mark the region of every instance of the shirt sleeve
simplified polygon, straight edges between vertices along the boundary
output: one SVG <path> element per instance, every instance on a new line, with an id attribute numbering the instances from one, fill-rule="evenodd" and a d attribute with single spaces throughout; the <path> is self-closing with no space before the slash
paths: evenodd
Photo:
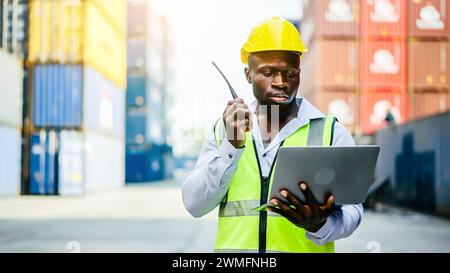
<path id="1" fill-rule="evenodd" d="M 208 213 L 218 206 L 227 192 L 233 175 L 237 167 L 240 158 L 246 147 L 239 149 L 235 148 L 225 137 L 223 122 L 219 122 L 216 126 L 220 126 L 219 130 L 220 134 L 220 147 L 217 147 L 217 144 L 213 127 L 205 140 L 196 164 L 194 168 L 186 177 L 182 183 L 182 196 L 185 207 L 192 216 L 196 217 L 200 217 Z"/>
<path id="2" fill-rule="evenodd" d="M 350 236 L 358 228 L 363 216 L 363 207 L 361 203 L 356 205 L 344 205 L 339 208 L 327 218 L 327 221 L 321 229 L 314 233 L 310 232 L 306 232 L 306 237 L 317 244 L 322 245 L 326 243 L 335 241 Z M 351 135 L 343 125 L 336 121 L 334 128 L 334 136 L 332 146 L 355 146 L 355 143 Z"/>

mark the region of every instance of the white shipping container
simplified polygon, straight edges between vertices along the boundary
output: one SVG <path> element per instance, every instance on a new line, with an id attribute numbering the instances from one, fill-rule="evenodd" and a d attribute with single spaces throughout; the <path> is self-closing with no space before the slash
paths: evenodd
<path id="1" fill-rule="evenodd" d="M 16 127 L 21 127 L 22 113 L 22 92 L 23 80 L 22 65 L 20 59 L 15 56 L 8 53 L 0 48 L 0 124 Z"/>
<path id="2" fill-rule="evenodd" d="M 59 154 L 59 185 L 58 189 L 60 195 L 81 195 L 83 192 L 83 178 L 84 173 L 83 171 L 84 167 L 83 154 L 83 134 L 76 131 L 63 131 L 60 133 Z"/>
<path id="3" fill-rule="evenodd" d="M 99 134 L 89 131 L 85 132 L 85 173 L 84 177 L 85 185 L 85 192 L 88 193 L 106 190 L 117 188 L 123 186 L 125 182 L 124 173 L 125 164 L 124 161 L 125 157 L 124 150 L 124 139 Z"/>
<path id="4" fill-rule="evenodd" d="M 21 152 L 21 140 L 20 133 L 19 129 L 15 128 L 7 127 L 0 125 L 0 196 L 13 196 L 19 193 L 20 184 L 20 180 Z"/>

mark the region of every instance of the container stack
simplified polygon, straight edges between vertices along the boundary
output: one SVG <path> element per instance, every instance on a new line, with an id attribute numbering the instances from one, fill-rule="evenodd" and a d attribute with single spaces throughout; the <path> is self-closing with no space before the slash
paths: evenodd
<path id="1" fill-rule="evenodd" d="M 450 97 L 449 93 L 450 79 L 450 47 L 448 41 L 450 37 L 450 2 L 443 0 L 428 0 L 426 1 L 409 1 L 409 40 L 408 44 L 409 54 L 409 94 L 410 116 L 413 119 L 421 118 L 427 116 L 450 110 Z"/>
<path id="2" fill-rule="evenodd" d="M 360 123 L 362 133 L 371 134 L 377 130 L 386 126 L 388 121 L 399 123 L 404 121 L 408 118 L 407 113 L 407 50 L 406 46 L 407 28 L 407 6 L 409 1 L 399 0 L 361 0 L 361 60 L 360 64 L 361 74 L 361 93 L 360 100 L 361 104 Z"/>
<path id="3" fill-rule="evenodd" d="M 70 0 L 31 0 L 29 12 L 29 41 L 27 65 L 29 75 L 27 86 L 25 125 L 25 149 L 23 165 L 24 194 L 52 195 L 75 195 L 109 189 L 122 185 L 124 181 L 124 117 L 126 74 L 125 24 L 126 22 L 125 1 L 89 0 L 76 1 Z"/>
<path id="4" fill-rule="evenodd" d="M 27 12 L 28 6 L 26 0 L 0 0 L 0 105 L 0 196 L 12 196 L 17 195 L 20 191 L 21 175 L 21 149 L 22 141 L 21 137 L 22 125 L 22 112 L 23 80 L 25 74 L 23 68 L 24 57 L 26 56 L 27 22 Z"/>
<path id="5" fill-rule="evenodd" d="M 354 133 L 357 129 L 359 104 L 359 0 L 344 1 L 338 0 L 314 1 L 305 1 L 304 18 L 301 23 L 300 30 L 303 38 L 309 49 L 302 60 L 302 79 L 299 94 L 305 97 L 323 112 L 336 116 L 341 123 Z"/>
<path id="6" fill-rule="evenodd" d="M 126 181 L 138 183 L 161 180 L 166 178 L 165 156 L 168 150 L 166 143 L 167 137 L 166 133 L 167 123 L 165 119 L 165 99 L 167 76 L 167 24 L 163 17 L 156 16 L 151 13 L 148 3 L 143 1 L 129 1 L 127 5 L 128 19 L 128 27 L 127 40 L 128 44 L 127 79 L 128 83 L 126 105 Z"/>

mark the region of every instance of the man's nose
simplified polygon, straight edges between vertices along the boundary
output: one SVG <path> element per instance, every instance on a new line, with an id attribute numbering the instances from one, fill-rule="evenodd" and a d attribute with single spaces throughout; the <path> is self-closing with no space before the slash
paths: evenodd
<path id="1" fill-rule="evenodd" d="M 273 77 L 272 86 L 279 88 L 285 89 L 287 87 L 283 77 L 281 73 L 282 72 L 276 72 Z"/>

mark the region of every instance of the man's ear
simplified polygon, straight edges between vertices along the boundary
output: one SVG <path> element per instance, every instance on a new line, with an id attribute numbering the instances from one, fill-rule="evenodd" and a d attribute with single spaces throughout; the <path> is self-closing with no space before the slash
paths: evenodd
<path id="1" fill-rule="evenodd" d="M 245 68 L 244 70 L 247 82 L 250 84 L 252 83 L 249 69 L 250 68 L 246 67 Z"/>

